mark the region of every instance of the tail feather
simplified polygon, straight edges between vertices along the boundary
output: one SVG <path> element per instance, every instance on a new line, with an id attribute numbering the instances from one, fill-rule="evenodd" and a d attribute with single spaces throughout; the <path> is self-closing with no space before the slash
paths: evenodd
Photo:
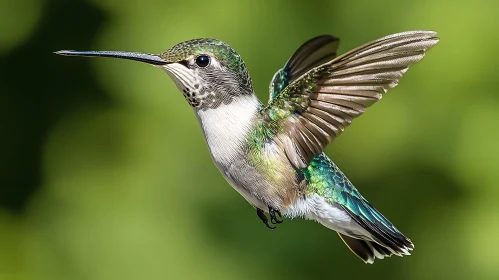
<path id="1" fill-rule="evenodd" d="M 374 262 L 375 256 L 373 247 L 366 241 L 365 240 L 355 239 L 351 237 L 342 234 L 338 232 L 338 234 L 345 244 L 352 252 L 366 263 L 371 264 Z"/>
<path id="2" fill-rule="evenodd" d="M 366 263 L 369 264 L 373 264 L 375 259 L 375 258 L 380 259 L 394 255 L 390 250 L 376 243 L 377 242 L 368 241 L 361 239 L 356 239 L 340 233 L 338 234 L 345 244 L 352 252 Z"/>
<path id="3" fill-rule="evenodd" d="M 352 218 L 357 223 L 371 234 L 377 246 L 378 251 L 382 251 L 384 255 L 387 255 L 387 250 L 392 253 L 398 256 L 406 255 L 410 255 L 410 252 L 414 247 L 413 243 L 399 231 L 380 213 L 373 207 L 369 205 L 366 201 L 363 201 L 357 205 L 362 209 L 357 214 L 353 213 L 350 209 L 343 207 Z"/>
<path id="4" fill-rule="evenodd" d="M 371 244 L 376 252 L 378 252 L 381 257 L 376 256 L 377 258 L 382 259 L 385 257 L 389 257 L 393 255 L 393 253 L 388 249 L 374 242 L 371 242 Z"/>
<path id="5" fill-rule="evenodd" d="M 310 209 L 314 210 L 314 219 L 329 228 L 338 232 L 345 243 L 355 254 L 368 263 L 372 263 L 375 258 L 382 258 L 394 255 L 400 256 L 409 255 L 414 246 L 410 239 L 405 236 L 386 218 L 365 199 L 341 171 L 323 152 L 314 158 L 306 169 L 302 170 L 308 183 L 309 191 L 313 193 L 307 197 L 309 204 L 303 215 L 308 217 Z"/>

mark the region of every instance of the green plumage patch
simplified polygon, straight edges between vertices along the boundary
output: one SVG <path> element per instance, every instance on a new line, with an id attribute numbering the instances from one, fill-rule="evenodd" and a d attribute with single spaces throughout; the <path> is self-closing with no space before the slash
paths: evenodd
<path id="1" fill-rule="evenodd" d="M 179 62 L 184 60 L 193 55 L 208 54 L 213 54 L 220 63 L 224 65 L 240 78 L 242 83 L 249 86 L 251 91 L 251 83 L 246 66 L 245 66 L 244 62 L 238 53 L 231 48 L 227 43 L 215 39 L 203 38 L 200 39 L 195 39 L 179 43 L 160 55 L 159 56 L 169 62 Z"/>
<path id="2" fill-rule="evenodd" d="M 308 190 L 309 194 L 316 193 L 325 198 L 330 203 L 335 203 L 341 205 L 358 218 L 362 220 L 376 225 L 390 233 L 397 235 L 401 234 L 383 215 L 372 206 L 369 203 L 358 191 L 338 167 L 323 153 L 321 153 L 313 158 L 310 164 L 307 168 L 301 170 L 308 182 Z"/>
<path id="3" fill-rule="evenodd" d="M 264 155 L 263 149 L 266 144 L 271 142 L 274 138 L 277 133 L 280 129 L 276 122 L 272 122 L 261 121 L 254 125 L 252 129 L 249 133 L 247 137 L 248 145 L 248 151 L 251 161 L 257 166 L 262 167 L 262 170 L 271 172 L 273 168 L 272 164 L 277 164 L 276 163 L 267 159 Z"/>
<path id="4" fill-rule="evenodd" d="M 360 199 L 364 199 L 352 184 L 337 166 L 323 153 L 321 153 L 313 158 L 308 167 L 301 170 L 304 173 L 305 177 L 309 183 L 309 187 L 308 189 L 310 193 L 316 193 L 326 198 L 330 203 L 339 203 L 345 205 L 349 205 L 349 197 L 354 197 Z"/>

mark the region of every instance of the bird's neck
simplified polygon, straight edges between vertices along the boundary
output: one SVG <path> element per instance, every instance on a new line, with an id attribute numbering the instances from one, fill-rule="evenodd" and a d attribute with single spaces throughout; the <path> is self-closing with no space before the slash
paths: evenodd
<path id="1" fill-rule="evenodd" d="M 203 131 L 211 153 L 213 158 L 217 164 L 225 164 L 229 163 L 242 153 L 247 142 L 247 136 L 254 124 L 258 115 L 258 111 L 262 105 L 258 98 L 253 94 L 249 94 L 235 97 L 230 103 L 221 105 L 214 109 L 200 110 L 196 111 L 197 116 Z"/>

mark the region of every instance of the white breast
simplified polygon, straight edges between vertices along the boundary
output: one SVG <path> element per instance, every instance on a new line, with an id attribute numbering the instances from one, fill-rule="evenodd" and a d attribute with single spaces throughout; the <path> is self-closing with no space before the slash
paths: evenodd
<path id="1" fill-rule="evenodd" d="M 246 138 L 258 109 L 259 101 L 255 95 L 240 96 L 233 99 L 231 103 L 227 104 L 222 104 L 218 107 L 214 109 L 202 110 L 197 110 L 197 115 L 213 158 L 218 165 L 225 165 L 231 162 L 241 151 L 247 140 Z"/>

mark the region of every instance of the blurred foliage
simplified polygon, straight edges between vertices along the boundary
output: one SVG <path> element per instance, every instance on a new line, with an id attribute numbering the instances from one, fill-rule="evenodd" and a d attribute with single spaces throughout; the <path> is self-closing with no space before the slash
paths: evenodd
<path id="1" fill-rule="evenodd" d="M 352 279 L 499 279 L 499 217 L 499 129 L 499 88 L 497 56 L 499 41 L 497 14 L 499 2 L 490 0 L 464 1 L 331 1 L 321 0 L 299 1 L 210 1 L 22 0 L 1 0 L 0 9 L 0 143 L 0 280 L 53 279 Z M 145 64 L 107 59 L 64 58 L 51 54 L 58 49 L 125 50 L 158 53 L 181 41 L 198 37 L 213 37 L 226 41 L 245 58 L 259 96 L 266 101 L 269 79 L 301 43 L 318 34 L 333 34 L 341 38 L 341 53 L 387 34 L 416 29 L 437 30 L 442 41 L 408 72 L 397 87 L 349 128 L 337 141 L 328 147 L 328 152 L 366 197 L 417 244 L 412 256 L 382 260 L 369 267 L 353 256 L 334 233 L 311 221 L 288 220 L 274 231 L 266 230 L 245 200 L 232 190 L 213 165 L 195 116 L 166 74 Z"/>

